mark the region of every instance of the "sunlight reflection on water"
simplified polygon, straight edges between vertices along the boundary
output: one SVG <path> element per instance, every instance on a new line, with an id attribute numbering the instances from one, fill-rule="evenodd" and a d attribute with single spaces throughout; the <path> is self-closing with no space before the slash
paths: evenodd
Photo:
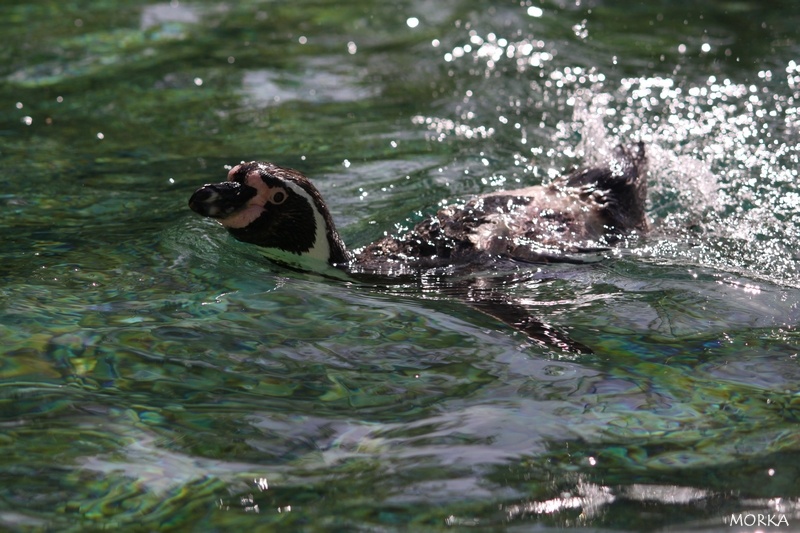
<path id="1" fill-rule="evenodd" d="M 759 70 L 756 81 L 742 82 L 712 74 L 699 83 L 662 76 L 616 78 L 605 75 L 599 67 L 559 66 L 552 61 L 558 50 L 537 38 L 510 39 L 470 29 L 467 41 L 445 53 L 444 60 L 470 72 L 473 83 L 456 109 L 460 120 L 418 115 L 413 121 L 428 128 L 432 139 L 443 143 L 453 136 L 469 139 L 507 138 L 509 130 L 522 150 L 513 156 L 527 174 L 540 175 L 538 146 L 527 148 L 530 127 L 520 127 L 520 118 L 572 110 L 570 119 L 558 121 L 558 153 L 591 164 L 607 160 L 610 149 L 618 142 L 639 138 L 649 144 L 652 212 L 656 231 L 663 242 L 641 244 L 636 253 L 661 257 L 687 258 L 705 265 L 741 272 L 782 283 L 800 284 L 797 249 L 800 245 L 800 226 L 797 222 L 798 196 L 796 189 L 800 150 L 791 133 L 797 126 L 800 68 L 791 60 L 782 72 Z M 492 113 L 481 100 L 498 74 L 530 86 L 527 97 L 512 89 L 506 89 L 512 96 Z M 547 170 L 550 177 L 562 172 Z"/>
<path id="2" fill-rule="evenodd" d="M 339 102 L 355 101 L 373 96 L 373 90 L 361 84 L 359 76 L 350 69 L 344 69 L 337 62 L 329 63 L 322 60 L 310 60 L 301 74 L 282 75 L 270 70 L 252 70 L 245 72 L 242 82 L 244 91 L 249 99 L 248 105 L 253 106 L 275 105 L 290 100 L 302 100 L 316 102 L 324 102 L 328 101 Z"/>

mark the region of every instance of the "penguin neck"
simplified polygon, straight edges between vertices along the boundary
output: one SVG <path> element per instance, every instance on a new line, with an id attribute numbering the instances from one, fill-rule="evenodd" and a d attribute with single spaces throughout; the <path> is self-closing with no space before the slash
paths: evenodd
<path id="1" fill-rule="evenodd" d="M 305 198 L 312 208 L 314 219 L 314 239 L 312 247 L 298 255 L 275 248 L 267 248 L 269 256 L 275 257 L 276 261 L 304 270 L 316 270 L 326 265 L 332 267 L 339 267 L 347 263 L 350 258 L 343 241 L 336 228 L 331 215 L 320 193 L 313 187 L 306 188 L 297 183 L 287 181 L 287 185 L 298 194 Z"/>

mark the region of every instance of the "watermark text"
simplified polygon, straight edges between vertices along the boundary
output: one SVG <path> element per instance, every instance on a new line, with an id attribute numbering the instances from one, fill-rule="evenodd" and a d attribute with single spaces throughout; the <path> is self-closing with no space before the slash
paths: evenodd
<path id="1" fill-rule="evenodd" d="M 784 514 L 741 513 L 736 514 L 731 514 L 726 521 L 729 526 L 760 527 L 774 527 L 789 526 L 788 520 Z"/>

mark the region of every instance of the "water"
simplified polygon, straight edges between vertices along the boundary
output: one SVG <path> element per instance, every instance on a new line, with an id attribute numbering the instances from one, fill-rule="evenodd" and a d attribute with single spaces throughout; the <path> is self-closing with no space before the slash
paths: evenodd
<path id="1" fill-rule="evenodd" d="M 730 530 L 731 520 L 800 523 L 798 362 L 800 195 L 797 184 L 800 69 L 796 4 L 787 2 L 673 2 L 668 5 L 613 2 L 488 3 L 468 0 L 442 3 L 180 2 L 5 3 L 0 10 L 5 45 L 0 52 L 0 159 L 3 177 L 0 414 L 0 525 L 8 530 L 379 530 L 497 529 Z M 453 298 L 441 278 L 391 287 L 349 284 L 280 269 L 187 209 L 186 201 L 196 186 L 224 178 L 227 163 L 266 158 L 313 176 L 352 248 L 407 226 L 441 204 L 477 193 L 549 181 L 573 165 L 600 160 L 618 142 L 645 140 L 651 153 L 650 236 L 629 241 L 596 264 L 533 267 L 509 281 L 487 276 L 484 282 L 594 352 L 576 354 L 537 344 Z"/>

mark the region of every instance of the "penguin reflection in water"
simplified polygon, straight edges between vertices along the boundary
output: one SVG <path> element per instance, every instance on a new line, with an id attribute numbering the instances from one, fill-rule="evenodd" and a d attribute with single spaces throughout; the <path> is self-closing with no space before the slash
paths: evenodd
<path id="1" fill-rule="evenodd" d="M 190 197 L 189 208 L 201 215 L 216 219 L 238 240 L 259 246 L 269 259 L 294 269 L 346 276 L 371 283 L 389 284 L 439 271 L 472 273 L 495 270 L 504 263 L 583 263 L 582 254 L 604 250 L 628 233 L 648 231 L 645 212 L 647 160 L 643 143 L 616 147 L 607 165 L 577 170 L 549 184 L 479 195 L 463 204 L 445 207 L 402 235 L 384 237 L 355 251 L 348 251 L 336 229 L 327 205 L 313 183 L 300 172 L 270 163 L 255 161 L 236 165 L 228 172 L 227 181 L 202 186 Z M 483 290 L 478 278 L 456 276 L 441 287 L 449 297 L 454 297 L 526 334 L 534 342 L 572 352 L 591 351 L 531 314 L 521 305 L 491 290 Z"/>

